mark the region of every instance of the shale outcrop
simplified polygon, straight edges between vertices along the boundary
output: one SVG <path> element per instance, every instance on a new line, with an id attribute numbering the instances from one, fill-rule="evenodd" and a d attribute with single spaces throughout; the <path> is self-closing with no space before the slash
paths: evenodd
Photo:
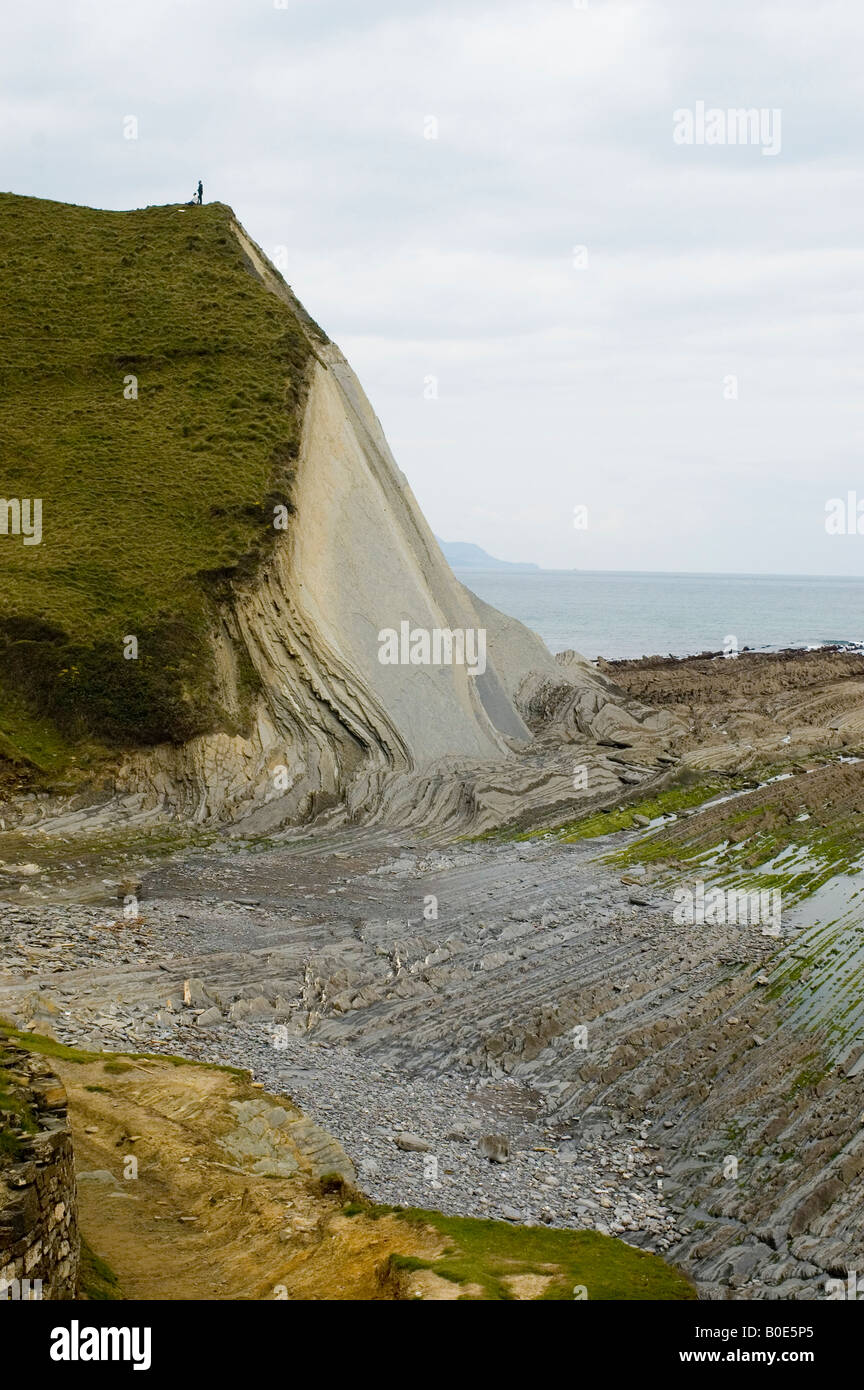
<path id="1" fill-rule="evenodd" d="M 388 447 L 380 423 L 348 363 L 225 205 L 109 213 L 5 196 L 0 201 L 15 256 L 0 272 L 0 308 L 9 297 L 9 358 L 0 370 L 6 389 L 0 426 L 12 472 L 5 486 L 26 496 L 46 488 L 39 545 L 4 535 L 0 555 L 5 581 L 0 602 L 1 782 L 48 794 L 37 813 L 41 822 L 69 813 L 58 830 L 168 816 L 194 823 L 235 823 L 251 834 L 329 814 L 344 818 L 483 829 L 526 810 L 557 807 L 574 787 L 574 760 L 598 772 L 591 796 L 612 785 L 594 765 L 598 745 L 639 747 L 651 764 L 676 722 L 627 698 L 576 653 L 557 663 L 536 634 L 482 602 L 455 578 Z M 26 304 L 17 298 L 30 239 L 97 272 L 110 290 L 102 313 L 78 276 L 50 275 L 35 253 Z M 56 365 L 41 357 L 32 318 L 42 304 L 63 354 L 59 403 Z M 2 809 L 5 828 L 22 823 L 33 811 L 12 794 Z M 57 410 L 86 422 L 77 444 L 54 418 Z M 384 653 L 387 633 L 398 635 L 398 653 Z"/>

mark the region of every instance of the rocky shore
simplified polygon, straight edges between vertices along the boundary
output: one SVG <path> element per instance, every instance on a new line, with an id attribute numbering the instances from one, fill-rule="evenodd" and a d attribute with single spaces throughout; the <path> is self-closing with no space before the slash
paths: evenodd
<path id="1" fill-rule="evenodd" d="M 160 861 L 144 855 L 102 882 L 101 901 L 58 900 L 49 875 L 20 874 L 0 910 L 0 1015 L 85 1048 L 172 1053 L 247 1067 L 268 1089 L 288 1095 L 349 1155 L 362 1190 L 375 1201 L 529 1224 L 595 1229 L 664 1255 L 694 1277 L 704 1298 L 814 1300 L 864 1260 L 859 1213 L 864 1158 L 864 1040 L 857 980 L 862 929 L 855 844 L 864 814 L 864 775 L 850 738 L 838 755 L 763 764 L 765 777 L 695 785 L 696 757 L 682 748 L 678 784 L 647 798 L 607 799 L 607 811 L 557 830 L 463 842 L 372 827 L 334 826 L 184 849 Z M 779 938 L 752 922 L 688 923 L 676 918 L 676 889 L 701 877 L 740 882 L 745 865 L 759 883 L 760 857 L 787 892 Z M 832 704 L 857 698 L 845 672 Z M 137 917 L 124 917 L 121 902 L 134 887 Z M 739 716 L 727 703 L 715 722 L 726 728 Z M 33 862 L 47 845 L 33 832 Z"/>

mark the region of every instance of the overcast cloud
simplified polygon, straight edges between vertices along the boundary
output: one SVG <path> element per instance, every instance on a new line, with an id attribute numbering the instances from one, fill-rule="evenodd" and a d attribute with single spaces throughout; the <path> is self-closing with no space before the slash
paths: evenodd
<path id="1" fill-rule="evenodd" d="M 474 540 L 496 555 L 559 567 L 864 574 L 864 536 L 827 536 L 825 500 L 864 490 L 862 458 L 862 135 L 860 73 L 864 11 L 858 3 L 614 0 L 428 3 L 424 0 L 246 0 L 47 0 L 3 15 L 0 51 L 0 185 L 16 192 L 115 209 L 187 200 L 201 176 L 206 198 L 227 201 L 271 256 L 284 246 L 286 279 L 356 368 L 432 527 L 447 539 Z M 781 149 L 772 157 L 756 146 L 674 144 L 673 111 L 705 106 L 780 109 Z M 575 505 L 588 505 L 588 530 L 573 527 Z M 138 120 L 138 140 L 123 138 L 127 115 Z M 576 246 L 587 247 L 587 265 L 573 265 Z"/>

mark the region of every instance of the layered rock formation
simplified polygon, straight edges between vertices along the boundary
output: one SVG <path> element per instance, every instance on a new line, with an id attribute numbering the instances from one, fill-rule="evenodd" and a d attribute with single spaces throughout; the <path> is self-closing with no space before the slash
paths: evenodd
<path id="1" fill-rule="evenodd" d="M 182 208 L 113 215 L 46 204 L 83 255 L 95 254 L 109 279 L 135 257 L 117 258 L 132 225 L 152 239 L 139 281 L 119 281 L 115 295 L 130 302 L 103 344 L 93 323 L 79 356 L 102 364 L 115 336 L 125 336 L 160 268 L 174 277 L 166 327 L 164 382 L 152 380 L 154 345 L 136 325 L 127 361 L 142 373 L 141 398 L 130 405 L 106 487 L 122 507 L 131 427 L 157 391 L 183 414 L 152 448 L 170 452 L 188 434 L 188 468 L 202 470 L 195 418 L 206 390 L 213 467 L 207 542 L 196 570 L 194 510 L 180 546 L 159 530 L 159 517 L 176 504 L 166 477 L 140 524 L 149 535 L 130 552 L 130 601 L 103 612 L 100 592 L 84 594 L 106 632 L 91 639 L 80 611 L 80 583 L 63 575 L 54 598 L 39 598 L 34 581 L 51 556 L 11 552 L 14 604 L 0 631 L 22 694 L 68 735 L 90 720 L 93 733 L 112 744 L 106 814 L 172 815 L 200 822 L 240 822 L 249 833 L 309 819 L 337 806 L 344 817 L 486 826 L 525 810 L 561 807 L 587 788 L 574 784 L 572 742 L 584 745 L 577 761 L 592 769 L 591 796 L 618 786 L 596 756 L 595 742 L 635 746 L 652 762 L 675 721 L 629 701 L 579 656 L 558 664 L 535 634 L 475 598 L 452 573 L 390 451 L 379 423 L 346 359 L 308 316 L 278 272 L 225 208 L 216 205 L 188 218 Z M 220 267 L 208 313 L 225 304 L 225 350 L 199 324 L 203 249 Z M 382 661 L 382 633 L 445 635 L 439 653 Z M 244 332 L 268 377 L 257 407 L 249 385 L 216 409 L 212 392 L 227 393 L 244 371 Z M 178 598 L 162 594 L 158 613 L 147 612 L 148 564 L 157 590 L 162 563 L 176 567 Z M 279 439 L 273 453 L 269 495 L 256 411 Z M 121 658 L 119 631 L 142 632 L 139 668 Z M 72 806 L 91 821 L 101 799 L 84 790 Z M 452 634 L 464 634 L 469 655 L 463 662 L 447 653 Z M 248 457 L 260 471 L 252 491 L 242 478 Z M 234 560 L 220 568 L 205 568 L 204 551 Z M 12 217 L 30 216 L 29 200 L 13 200 Z M 285 371 L 282 415 L 271 403 Z M 44 546 L 58 544 L 48 516 Z M 196 357 L 204 359 L 211 376 L 197 376 Z M 69 475 L 63 453 L 55 462 L 61 478 Z M 65 808 L 53 802 L 41 810 L 52 817 Z M 189 238 L 178 247 L 180 215 Z M 21 352 L 33 346 L 23 325 Z M 70 316 L 78 302 L 68 288 Z"/>
<path id="2" fill-rule="evenodd" d="M 147 952 L 94 964 L 81 945 L 67 944 L 61 963 L 41 955 L 0 985 L 0 1011 L 90 1047 L 154 1049 L 254 1066 L 257 1078 L 289 1094 L 350 1153 L 363 1188 L 375 1199 L 535 1224 L 594 1228 L 671 1255 L 714 1297 L 805 1299 L 826 1297 L 827 1281 L 862 1266 L 860 1211 L 864 1069 L 860 1017 L 860 908 L 827 933 L 806 905 L 785 911 L 783 937 L 777 941 L 755 926 L 682 924 L 674 919 L 674 881 L 601 865 L 596 841 L 478 842 L 434 850 L 388 832 L 357 828 L 303 837 L 266 851 L 206 852 L 154 872 L 145 885 Z M 490 1164 L 478 1145 L 484 1134 L 509 1135 L 507 1164 Z M 438 1187 L 429 1187 L 423 1153 L 438 1156 Z M 407 1129 L 426 1148 L 403 1151 L 395 1141 Z"/>
<path id="3" fill-rule="evenodd" d="M 778 760 L 790 761 L 856 750 L 864 738 L 864 656 L 836 649 L 824 648 L 770 653 L 743 652 L 734 660 L 712 653 L 683 659 L 661 657 L 598 663 L 604 674 L 632 699 L 644 701 L 673 719 L 683 735 L 675 748 L 683 763 L 694 768 L 739 770 Z"/>

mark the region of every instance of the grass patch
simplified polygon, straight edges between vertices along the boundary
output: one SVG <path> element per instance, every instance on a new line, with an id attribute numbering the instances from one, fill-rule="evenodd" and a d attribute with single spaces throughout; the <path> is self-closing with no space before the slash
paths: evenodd
<path id="1" fill-rule="evenodd" d="M 750 891 L 780 889 L 787 902 L 802 901 L 838 875 L 853 875 L 861 870 L 864 835 L 864 767 L 844 766 L 831 762 L 812 772 L 775 780 L 714 807 L 707 807 L 702 814 L 663 826 L 608 856 L 607 862 L 623 868 L 636 864 L 682 863 L 722 880 L 725 885 Z"/>
<path id="2" fill-rule="evenodd" d="M 107 1262 L 95 1254 L 82 1236 L 81 1243 L 81 1259 L 79 1277 L 79 1296 L 89 1301 L 122 1301 L 124 1296 L 120 1288 L 118 1277 Z"/>
<path id="3" fill-rule="evenodd" d="M 5 342 L 0 367 L 0 496 L 42 500 L 42 543 L 24 546 L 22 535 L 0 535 L 4 580 L 0 597 L 0 755 L 54 772 L 74 761 L 78 747 L 143 745 L 242 726 L 256 677 L 241 652 L 237 694 L 228 708 L 220 692 L 212 641 L 219 597 L 253 573 L 275 539 L 272 507 L 282 503 L 289 511 L 310 365 L 321 330 L 274 295 L 253 275 L 231 227 L 233 212 L 223 204 L 181 209 L 177 205 L 113 212 L 0 193 L 0 304 Z M 123 659 L 127 634 L 138 638 L 138 660 Z M 137 399 L 129 398 L 132 378 L 137 380 Z"/>
<path id="4" fill-rule="evenodd" d="M 652 819 L 667 815 L 678 814 L 684 810 L 698 806 L 730 787 L 725 782 L 722 787 L 717 784 L 671 788 L 657 795 L 614 810 L 597 813 L 579 820 L 569 822 L 553 831 L 554 838 L 566 842 L 598 837 L 636 827 L 635 817 L 640 816 Z M 519 835 L 519 839 L 531 838 L 526 835 Z"/>
<path id="5" fill-rule="evenodd" d="M 48 775 L 55 771 L 66 769 L 76 762 L 78 753 L 91 762 L 105 756 L 105 750 L 95 746 L 88 749 L 83 745 L 77 746 L 64 737 L 53 724 L 34 715 L 24 700 L 4 689 L 0 717 L 0 759 L 14 766 L 25 765 L 40 773 Z M 9 538 L 1 537 L 5 544 Z"/>
<path id="6" fill-rule="evenodd" d="M 71 1047 L 40 1034 L 22 1031 L 0 1017 L 0 1042 L 4 1034 L 32 1052 L 59 1060 L 79 1064 L 103 1062 L 106 1072 L 120 1059 L 126 1059 L 126 1065 L 122 1061 L 113 1068 L 118 1071 L 131 1070 L 134 1063 L 145 1062 L 168 1063 L 173 1066 L 203 1067 L 229 1074 L 239 1083 L 248 1084 L 251 1073 L 247 1070 L 226 1064 L 216 1063 L 178 1056 L 173 1054 L 118 1052 L 93 1052 Z"/>
<path id="7" fill-rule="evenodd" d="M 38 1122 L 24 1092 L 14 1078 L 14 1057 L 4 1050 L 0 1039 L 0 1161 L 5 1159 L 13 1161 L 19 1157 L 28 1135 L 38 1131 Z"/>
<path id="8" fill-rule="evenodd" d="M 804 1068 L 795 1078 L 784 1098 L 791 1100 L 800 1092 L 812 1090 L 823 1080 L 831 1074 L 832 1068 L 829 1062 L 819 1066 L 812 1066 Z M 819 1061 L 817 1054 L 813 1054 L 807 1061 Z"/>
<path id="9" fill-rule="evenodd" d="M 593 1231 L 573 1231 L 539 1227 L 521 1227 L 491 1220 L 446 1216 L 431 1210 L 409 1209 L 396 1212 L 406 1222 L 430 1226 L 449 1242 L 442 1257 L 427 1262 L 412 1256 L 391 1256 L 391 1268 L 407 1270 L 427 1269 L 452 1283 L 480 1286 L 483 1300 L 508 1301 L 516 1297 L 506 1281 L 511 1276 L 539 1275 L 551 1278 L 540 1297 L 544 1301 L 574 1300 L 574 1289 L 585 1287 L 589 1300 L 644 1301 L 694 1300 L 698 1295 L 687 1279 L 659 1257 Z"/>
<path id="10" fill-rule="evenodd" d="M 0 1027 L 2 1034 L 7 1036 L 31 1052 L 41 1055 L 75 1063 L 87 1063 L 102 1060 L 107 1054 L 86 1051 L 69 1047 L 43 1035 L 19 1030 L 5 1020 L 0 1019 Z"/>
<path id="11" fill-rule="evenodd" d="M 525 831 L 493 830 L 473 838 L 509 840 L 520 842 L 535 839 L 541 836 L 563 842 L 573 842 L 584 839 L 597 838 L 636 827 L 635 816 L 641 816 L 652 820 L 662 816 L 677 815 L 736 787 L 736 780 L 728 778 L 716 778 L 707 782 L 701 781 L 694 784 L 671 787 L 654 795 L 606 810 L 597 811 L 571 819 L 553 826 L 539 827 Z"/>

